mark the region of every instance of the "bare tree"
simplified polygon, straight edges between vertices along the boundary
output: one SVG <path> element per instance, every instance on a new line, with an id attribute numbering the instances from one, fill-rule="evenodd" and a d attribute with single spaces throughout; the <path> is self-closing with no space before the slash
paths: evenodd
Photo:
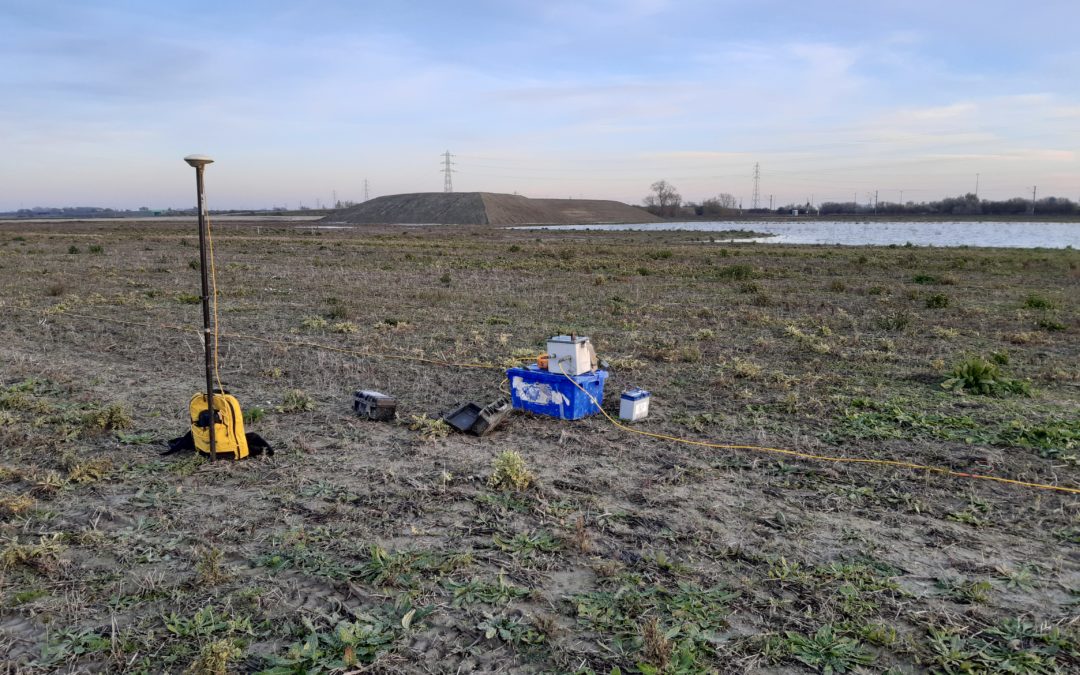
<path id="1" fill-rule="evenodd" d="M 736 209 L 736 201 L 733 195 L 726 193 L 722 193 L 714 197 L 708 198 L 702 201 L 701 205 L 698 210 L 699 215 L 713 216 L 727 214 Z"/>
<path id="2" fill-rule="evenodd" d="M 652 194 L 648 195 L 644 200 L 646 207 L 653 212 L 663 216 L 672 216 L 677 214 L 682 198 L 674 186 L 670 184 L 665 180 L 660 180 L 651 185 Z"/>

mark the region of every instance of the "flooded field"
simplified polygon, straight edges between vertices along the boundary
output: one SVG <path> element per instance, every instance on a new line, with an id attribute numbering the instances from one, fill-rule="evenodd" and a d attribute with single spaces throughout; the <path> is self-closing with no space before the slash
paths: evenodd
<path id="1" fill-rule="evenodd" d="M 785 244 L 896 245 L 936 246 L 940 247 L 965 246 L 1020 248 L 1080 248 L 1080 223 L 1070 222 L 877 221 L 871 222 L 808 220 L 771 221 L 674 222 L 654 223 L 557 226 L 533 226 L 519 229 L 556 229 L 603 231 L 684 231 L 695 232 L 732 231 L 741 227 L 773 236 L 738 240 Z"/>

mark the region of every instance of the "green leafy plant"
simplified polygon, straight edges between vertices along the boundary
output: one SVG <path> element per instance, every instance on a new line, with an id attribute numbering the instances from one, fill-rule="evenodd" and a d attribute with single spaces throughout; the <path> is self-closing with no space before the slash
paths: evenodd
<path id="1" fill-rule="evenodd" d="M 716 270 L 715 275 L 718 279 L 742 281 L 748 280 L 756 276 L 754 268 L 748 264 L 734 264 L 720 267 Z"/>
<path id="2" fill-rule="evenodd" d="M 249 425 L 259 421 L 266 416 L 266 411 L 263 407 L 254 406 L 243 411 L 243 418 L 245 425 Z"/>
<path id="3" fill-rule="evenodd" d="M 409 429 L 418 432 L 421 438 L 426 441 L 433 441 L 447 436 L 450 431 L 450 427 L 444 420 L 436 418 L 429 418 L 426 414 L 412 415 L 409 424 Z"/>
<path id="4" fill-rule="evenodd" d="M 508 450 L 502 452 L 493 459 L 492 466 L 492 472 L 488 480 L 490 486 L 500 489 L 526 490 L 534 481 L 535 477 L 529 470 L 520 454 L 516 451 Z"/>
<path id="5" fill-rule="evenodd" d="M 276 411 L 280 413 L 288 413 L 310 411 L 314 409 L 314 400 L 302 390 L 296 389 L 286 392 L 282 404 L 276 407 Z"/>
<path id="6" fill-rule="evenodd" d="M 545 642 L 545 636 L 533 628 L 527 621 L 520 617 L 497 616 L 487 615 L 485 619 L 477 626 L 478 630 L 482 631 L 486 639 L 498 639 L 509 644 L 524 645 L 536 645 Z"/>
<path id="7" fill-rule="evenodd" d="M 835 673 L 846 673 L 858 666 L 867 665 L 873 662 L 874 657 L 862 647 L 856 638 L 837 636 L 834 626 L 824 625 L 812 637 L 789 631 L 785 633 L 787 645 L 791 655 L 808 666 L 828 675 Z"/>
<path id="8" fill-rule="evenodd" d="M 104 431 L 115 431 L 133 428 L 133 421 L 126 407 L 120 404 L 111 404 L 105 407 L 94 410 L 83 415 L 81 422 L 84 430 L 97 432 Z"/>
<path id="9" fill-rule="evenodd" d="M 968 579 L 963 577 L 939 579 L 935 583 L 944 596 L 957 602 L 965 604 L 982 604 L 988 600 L 993 587 L 989 581 Z"/>
<path id="10" fill-rule="evenodd" d="M 514 553 L 531 554 L 538 552 L 552 552 L 561 549 L 561 543 L 548 532 L 542 530 L 531 533 L 518 533 L 509 540 L 494 534 L 493 541 L 500 549 Z"/>
<path id="11" fill-rule="evenodd" d="M 515 599 L 525 597 L 530 594 L 530 590 L 507 583 L 504 577 L 500 574 L 496 583 L 493 584 L 476 579 L 464 583 L 446 582 L 447 587 L 453 592 L 453 606 L 457 607 L 463 605 L 480 603 L 487 604 L 505 604 Z"/>
<path id="12" fill-rule="evenodd" d="M 324 330 L 328 327 L 329 323 L 323 316 L 308 316 L 301 321 L 301 325 L 305 330 L 314 331 Z"/>
<path id="13" fill-rule="evenodd" d="M 1024 306 L 1031 309 L 1048 310 L 1056 308 L 1056 304 L 1053 300 L 1041 295 L 1033 293 L 1027 296 L 1024 302 Z"/>
<path id="14" fill-rule="evenodd" d="M 925 301 L 926 308 L 933 309 L 945 308 L 949 306 L 949 295 L 942 293 L 935 293 L 928 296 Z"/>
<path id="15" fill-rule="evenodd" d="M 363 664 L 370 664 L 381 654 L 394 649 L 395 642 L 429 613 L 430 609 L 419 610 L 410 608 L 399 618 L 389 615 L 360 614 L 352 621 L 341 621 L 330 630 L 319 630 L 309 619 L 304 619 L 304 624 L 310 633 L 306 639 L 289 647 L 284 657 L 274 657 L 271 661 L 271 667 L 262 671 L 262 675 L 298 675 L 302 673 L 313 673 L 353 671 Z"/>
<path id="16" fill-rule="evenodd" d="M 941 383 L 942 388 L 953 390 L 959 390 L 981 395 L 993 396 L 1009 394 L 1014 394 L 1026 396 L 1030 396 L 1030 385 L 1026 382 L 1005 377 L 997 363 L 975 356 L 962 361 L 952 370 L 950 378 Z"/>
<path id="17" fill-rule="evenodd" d="M 900 310 L 891 313 L 882 315 L 877 318 L 877 324 L 883 330 L 894 332 L 901 332 L 911 324 L 911 316 L 907 311 Z"/>

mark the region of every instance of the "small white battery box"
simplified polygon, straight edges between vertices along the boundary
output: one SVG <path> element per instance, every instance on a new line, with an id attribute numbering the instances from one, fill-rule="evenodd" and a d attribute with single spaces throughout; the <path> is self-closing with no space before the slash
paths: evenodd
<path id="1" fill-rule="evenodd" d="M 620 419 L 627 421 L 637 421 L 643 419 L 648 415 L 651 396 L 650 392 L 640 388 L 628 389 L 622 394 L 620 402 Z"/>

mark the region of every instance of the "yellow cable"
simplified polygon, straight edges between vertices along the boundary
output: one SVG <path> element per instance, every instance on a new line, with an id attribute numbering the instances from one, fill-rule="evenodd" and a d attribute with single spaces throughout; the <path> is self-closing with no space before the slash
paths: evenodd
<path id="1" fill-rule="evenodd" d="M 213 241 L 211 229 L 211 223 L 208 210 L 206 211 L 206 224 L 211 283 L 213 323 L 213 365 L 214 375 L 220 392 L 224 393 L 224 389 L 220 377 L 218 362 L 219 358 L 218 304 L 217 299 L 216 270 L 214 256 Z"/>
<path id="2" fill-rule="evenodd" d="M 1074 494 L 1080 494 L 1080 489 L 1068 487 L 1022 481 L 994 476 L 961 472 L 944 468 L 908 462 L 868 458 L 854 458 L 804 453 L 787 449 L 750 445 L 719 444 L 705 441 L 688 439 L 636 429 L 620 423 L 605 411 L 594 396 L 567 373 L 560 361 L 559 367 L 565 377 L 576 387 L 585 394 L 607 420 L 616 427 L 626 432 L 673 442 L 716 449 L 745 450 L 774 453 L 804 459 L 838 463 L 869 464 L 909 469 L 956 477 L 984 480 L 1038 489 L 1057 491 Z"/>

